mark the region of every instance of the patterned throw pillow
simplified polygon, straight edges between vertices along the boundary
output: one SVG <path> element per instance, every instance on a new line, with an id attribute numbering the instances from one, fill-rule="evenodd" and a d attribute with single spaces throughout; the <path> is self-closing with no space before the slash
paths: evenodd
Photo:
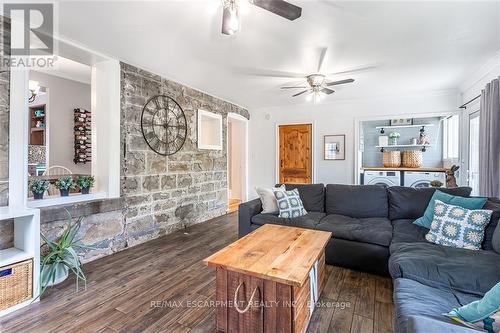
<path id="1" fill-rule="evenodd" d="M 492 214 L 492 210 L 471 210 L 458 206 L 447 204 L 439 200 L 435 200 L 434 215 L 430 230 L 425 237 L 430 242 L 441 245 L 474 250 L 479 250 L 484 237 L 484 229 L 489 222 Z"/>
<path id="2" fill-rule="evenodd" d="M 297 189 L 294 189 L 290 191 L 286 191 L 278 189 L 274 189 L 274 194 L 277 200 L 279 211 L 279 218 L 293 218 L 302 216 L 308 214 L 304 208 Z"/>

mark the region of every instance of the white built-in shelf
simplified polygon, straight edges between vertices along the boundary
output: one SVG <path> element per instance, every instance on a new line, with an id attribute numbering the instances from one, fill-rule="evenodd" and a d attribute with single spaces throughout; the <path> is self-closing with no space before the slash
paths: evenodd
<path id="1" fill-rule="evenodd" d="M 37 299 L 39 288 L 40 258 L 40 211 L 36 209 L 27 208 L 23 206 L 7 206 L 5 207 L 0 207 L 0 223 L 13 219 L 14 223 L 14 243 L 12 247 L 6 249 L 0 250 L 0 267 L 2 267 L 31 259 L 33 260 L 32 278 L 33 288 L 33 298 L 27 300 L 21 303 L 0 311 L 0 317 L 30 304 Z"/>
<path id="2" fill-rule="evenodd" d="M 95 193 L 84 194 L 78 193 L 72 193 L 68 196 L 64 196 L 57 195 L 45 197 L 41 199 L 36 200 L 32 198 L 28 199 L 27 206 L 31 208 L 39 208 L 51 206 L 82 202 L 96 200 L 101 200 L 107 198 L 108 196 L 106 192 L 99 192 Z"/>
<path id="3" fill-rule="evenodd" d="M 385 126 L 378 126 L 374 128 L 378 129 L 382 129 L 386 130 L 394 128 L 413 128 L 430 127 L 435 125 L 433 124 L 415 124 L 413 125 L 403 125 Z"/>
<path id="4" fill-rule="evenodd" d="M 3 206 L 5 207 L 0 207 L 0 224 L 2 220 L 6 220 L 14 218 L 31 216 L 35 214 L 35 213 L 32 209 L 11 207 L 9 206 Z"/>
<path id="5" fill-rule="evenodd" d="M 428 144 L 424 144 L 426 145 L 420 144 L 415 144 L 417 145 L 410 144 L 406 144 L 408 145 L 392 145 L 380 146 L 378 145 L 374 147 L 379 148 L 416 148 L 429 147 L 432 145 Z"/>
<path id="6" fill-rule="evenodd" d="M 33 253 L 30 253 L 26 251 L 13 247 L 5 249 L 1 250 L 0 251 L 0 267 L 2 267 L 23 261 L 29 259 L 33 258 Z"/>

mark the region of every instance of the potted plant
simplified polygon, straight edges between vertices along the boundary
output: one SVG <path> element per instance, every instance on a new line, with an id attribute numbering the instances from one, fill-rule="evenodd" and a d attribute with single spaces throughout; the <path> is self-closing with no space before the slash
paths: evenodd
<path id="1" fill-rule="evenodd" d="M 44 192 L 49 188 L 49 182 L 45 180 L 35 178 L 30 181 L 30 185 L 29 187 L 32 193 L 33 193 L 34 199 L 43 199 Z"/>
<path id="2" fill-rule="evenodd" d="M 81 192 L 81 194 L 89 194 L 90 188 L 93 187 L 94 182 L 95 180 L 93 176 L 79 176 L 76 181 L 76 185 L 80 188 Z"/>
<path id="3" fill-rule="evenodd" d="M 45 292 L 46 288 L 62 282 L 67 278 L 70 270 L 76 275 L 77 289 L 79 280 L 86 282 L 86 278 L 83 272 L 78 254 L 76 252 L 76 248 L 88 249 L 93 247 L 83 245 L 80 241 L 74 240 L 80 228 L 83 217 L 80 217 L 74 224 L 70 216 L 68 220 L 68 224 L 60 238 L 56 241 L 49 240 L 45 235 L 41 234 L 41 237 L 45 243 L 41 247 L 41 287 L 40 296 Z"/>
<path id="4" fill-rule="evenodd" d="M 397 145 L 397 140 L 399 139 L 400 135 L 400 133 L 396 132 L 392 132 L 389 134 L 390 144 L 393 145 Z"/>
<path id="5" fill-rule="evenodd" d="M 68 196 L 69 194 L 69 190 L 75 188 L 75 184 L 72 177 L 70 176 L 65 176 L 58 179 L 55 184 L 56 186 L 60 191 L 60 195 L 63 196 Z"/>
<path id="6" fill-rule="evenodd" d="M 438 188 L 442 187 L 443 185 L 444 184 L 440 181 L 438 180 L 434 180 L 430 182 L 431 187 Z"/>

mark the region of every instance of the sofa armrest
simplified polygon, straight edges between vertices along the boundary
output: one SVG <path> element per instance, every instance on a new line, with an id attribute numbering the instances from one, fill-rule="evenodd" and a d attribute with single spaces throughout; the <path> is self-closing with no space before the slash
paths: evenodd
<path id="1" fill-rule="evenodd" d="M 427 317 L 421 316 L 410 316 L 408 319 L 407 333 L 421 333 L 436 332 L 459 333 L 476 333 L 479 331 L 462 326 L 458 324 L 450 323 L 446 321 L 442 321 Z"/>
<path id="2" fill-rule="evenodd" d="M 240 238 L 246 235 L 251 232 L 251 218 L 257 214 L 261 213 L 262 209 L 262 205 L 261 200 L 258 198 L 253 200 L 240 204 L 238 212 L 239 212 L 238 219 L 238 237 Z"/>

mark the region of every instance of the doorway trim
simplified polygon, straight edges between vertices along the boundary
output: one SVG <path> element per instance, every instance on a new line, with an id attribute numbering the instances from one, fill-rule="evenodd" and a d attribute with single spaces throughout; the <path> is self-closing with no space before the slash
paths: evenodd
<path id="1" fill-rule="evenodd" d="M 293 121 L 289 122 L 283 121 L 275 122 L 275 184 L 278 184 L 280 182 L 279 173 L 279 155 L 280 151 L 279 146 L 279 127 L 289 125 L 311 125 L 312 129 L 312 134 L 311 132 L 312 140 L 312 150 L 311 154 L 312 164 L 312 184 L 316 184 L 316 166 L 317 164 L 315 160 L 316 154 L 316 142 L 315 138 L 316 130 L 316 126 L 315 121 Z"/>
<path id="2" fill-rule="evenodd" d="M 244 175 L 244 179 L 242 183 L 242 197 L 241 199 L 242 203 L 248 201 L 248 150 L 249 152 L 248 145 L 248 119 L 241 115 L 236 113 L 227 113 L 226 126 L 226 157 L 229 151 L 229 123 L 230 119 L 242 122 L 244 126 L 244 139 L 245 143 L 243 148 L 244 150 L 243 154 L 244 160 L 242 164 L 243 168 L 242 173 Z M 226 162 L 227 170 L 227 186 L 228 208 L 229 206 L 229 196 L 230 188 L 229 190 L 230 165 L 230 160 L 228 157 Z"/>

